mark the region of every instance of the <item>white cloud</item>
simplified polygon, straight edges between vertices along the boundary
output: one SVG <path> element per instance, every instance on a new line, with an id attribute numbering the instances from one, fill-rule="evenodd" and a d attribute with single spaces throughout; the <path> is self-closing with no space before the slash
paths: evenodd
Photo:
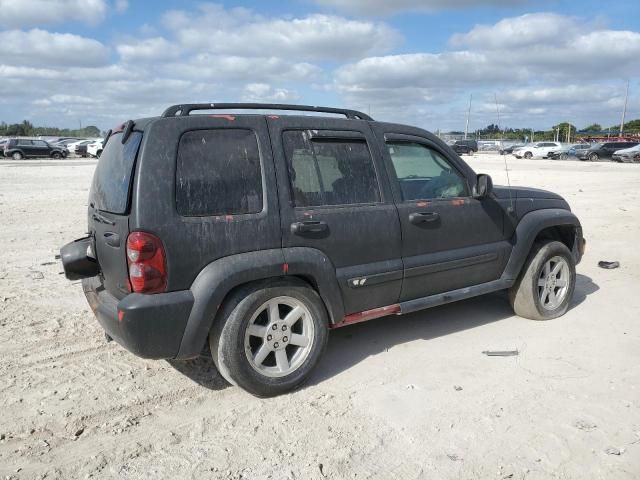
<path id="1" fill-rule="evenodd" d="M 123 13 L 128 9 L 129 5 L 128 0 L 115 0 L 115 6 L 114 4 L 115 10 L 119 13 Z"/>
<path id="2" fill-rule="evenodd" d="M 283 103 L 291 103 L 299 98 L 298 94 L 287 89 L 281 88 L 273 88 L 271 85 L 263 83 L 251 83 L 246 85 L 242 97 L 242 101 L 249 102 Z"/>
<path id="3" fill-rule="evenodd" d="M 421 11 L 430 12 L 434 11 L 480 7 L 505 7 L 522 5 L 528 0 L 315 0 L 315 3 L 321 6 L 340 10 L 344 10 L 361 14 L 370 15 L 390 14 L 411 11 Z"/>
<path id="4" fill-rule="evenodd" d="M 108 6 L 106 0 L 0 0 L 0 26 L 15 28 L 38 26 L 48 24 L 56 24 L 71 21 L 87 22 L 91 24 L 99 23 L 105 16 L 108 10 Z"/>
<path id="5" fill-rule="evenodd" d="M 15 66 L 30 66 L 66 68 L 76 66 L 85 66 L 89 67 L 105 65 L 108 59 L 108 49 L 102 44 L 96 40 L 66 33 L 53 33 L 38 29 L 33 29 L 28 31 L 12 30 L 0 32 L 0 44 L 2 48 L 0 55 L 0 64 Z"/>
<path id="6" fill-rule="evenodd" d="M 117 45 L 116 49 L 121 57 L 125 62 L 138 61 L 152 61 L 177 57 L 181 53 L 181 49 L 171 42 L 162 37 L 153 37 L 140 40 L 133 40 L 129 43 L 124 43 Z"/>
<path id="7" fill-rule="evenodd" d="M 385 24 L 358 20 L 351 20 L 336 16 L 313 14 L 298 18 L 266 18 L 242 8 L 227 10 L 219 5 L 204 4 L 196 14 L 180 11 L 172 11 L 164 14 L 163 23 L 175 36 L 180 45 L 186 48 L 206 51 L 210 53 L 241 56 L 261 56 L 267 53 L 285 58 L 323 60 L 336 60 L 357 58 L 365 55 L 389 50 L 399 39 L 399 35 Z"/>

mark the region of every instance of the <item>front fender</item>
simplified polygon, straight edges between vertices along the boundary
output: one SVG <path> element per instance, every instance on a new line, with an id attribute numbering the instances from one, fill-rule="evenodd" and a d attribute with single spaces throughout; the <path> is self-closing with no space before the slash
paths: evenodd
<path id="1" fill-rule="evenodd" d="M 511 241 L 513 247 L 512 252 L 501 278 L 508 281 L 514 282 L 518 276 L 530 252 L 537 235 L 546 228 L 557 226 L 572 226 L 581 230 L 581 226 L 577 217 L 571 211 L 564 209 L 553 208 L 532 211 L 523 216 L 517 225 Z"/>

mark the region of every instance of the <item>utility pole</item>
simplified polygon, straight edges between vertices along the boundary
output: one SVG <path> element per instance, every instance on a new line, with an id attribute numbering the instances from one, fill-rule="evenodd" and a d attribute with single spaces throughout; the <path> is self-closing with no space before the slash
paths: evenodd
<path id="1" fill-rule="evenodd" d="M 627 106 L 629 90 L 629 80 L 627 80 L 625 99 L 622 113 L 622 117 L 620 127 L 619 136 L 623 136 L 625 118 Z"/>
<path id="2" fill-rule="evenodd" d="M 472 96 L 472 94 L 470 94 L 468 109 L 466 120 L 465 131 L 464 138 L 466 141 L 468 134 L 469 122 L 471 106 Z"/>
<path id="3" fill-rule="evenodd" d="M 531 143 L 535 142 L 534 141 L 534 131 L 535 130 L 531 129 Z"/>

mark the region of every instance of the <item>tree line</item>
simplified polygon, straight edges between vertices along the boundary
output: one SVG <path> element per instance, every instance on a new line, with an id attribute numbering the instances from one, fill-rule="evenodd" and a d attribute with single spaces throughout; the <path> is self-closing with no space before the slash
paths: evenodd
<path id="1" fill-rule="evenodd" d="M 563 122 L 553 126 L 551 130 L 543 130 L 527 128 L 506 128 L 500 129 L 498 125 L 492 124 L 475 132 L 475 137 L 481 139 L 493 139 L 500 138 L 514 140 L 523 140 L 525 137 L 530 139 L 533 129 L 534 140 L 547 140 L 551 141 L 557 138 L 562 142 L 568 137 L 574 140 L 577 132 L 591 133 L 595 135 L 604 132 L 610 132 L 612 136 L 618 135 L 620 124 L 603 128 L 601 124 L 595 123 L 581 129 L 577 129 L 575 125 L 567 122 Z M 636 119 L 625 123 L 623 130 L 624 135 L 640 135 L 640 119 Z M 461 134 L 464 132 L 450 132 Z"/>
<path id="2" fill-rule="evenodd" d="M 35 137 L 40 136 L 75 137 L 83 138 L 88 137 L 101 137 L 102 133 L 98 127 L 92 125 L 77 129 L 73 129 L 52 127 L 36 127 L 30 122 L 25 120 L 20 123 L 10 124 L 3 122 L 0 123 L 0 136 L 31 136 Z"/>

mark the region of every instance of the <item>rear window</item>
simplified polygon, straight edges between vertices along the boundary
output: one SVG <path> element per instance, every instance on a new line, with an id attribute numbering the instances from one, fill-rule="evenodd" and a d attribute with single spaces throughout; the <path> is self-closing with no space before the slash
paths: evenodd
<path id="1" fill-rule="evenodd" d="M 218 129 L 192 131 L 185 133 L 181 138 L 178 151 L 176 174 L 176 205 L 178 213 L 183 216 L 208 216 L 260 213 L 263 208 L 263 199 L 262 176 L 259 151 L 256 135 L 253 131 L 246 129 Z"/>
<path id="2" fill-rule="evenodd" d="M 124 146 L 122 142 L 122 133 L 115 133 L 109 139 L 103 151 L 94 175 L 90 196 L 90 200 L 97 209 L 116 214 L 123 214 L 127 212 L 133 167 L 142 137 L 142 132 L 132 132 Z"/>

